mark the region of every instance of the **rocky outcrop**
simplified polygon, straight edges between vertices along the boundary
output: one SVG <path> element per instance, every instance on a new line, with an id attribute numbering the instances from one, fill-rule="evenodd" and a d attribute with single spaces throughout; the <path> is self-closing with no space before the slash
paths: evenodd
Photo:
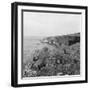
<path id="1" fill-rule="evenodd" d="M 55 48 L 51 48 L 51 49 L 47 46 L 48 47 L 43 47 L 43 48 L 39 50 L 39 49 L 35 51 L 34 55 L 33 53 L 33 58 L 32 62 L 27 62 L 29 63 L 25 65 L 23 75 L 24 77 L 28 77 L 43 76 L 54 76 L 69 75 L 79 75 L 80 73 L 80 35 L 79 33 L 77 34 L 63 36 L 49 37 L 48 37 L 42 40 L 42 43 L 45 43 L 54 47 Z"/>

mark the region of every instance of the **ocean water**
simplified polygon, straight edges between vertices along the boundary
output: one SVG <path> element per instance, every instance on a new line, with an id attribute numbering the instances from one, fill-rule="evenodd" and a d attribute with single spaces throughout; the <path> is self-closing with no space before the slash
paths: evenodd
<path id="1" fill-rule="evenodd" d="M 38 37 L 34 36 L 32 37 L 24 37 L 23 44 L 23 62 L 26 63 L 27 61 L 31 61 L 33 57 L 33 55 L 35 51 L 35 50 L 40 49 L 41 49 L 46 46 L 48 46 L 52 48 L 53 47 L 41 42 L 41 40 L 45 38 L 46 37 L 40 37 L 36 36 Z"/>
<path id="2" fill-rule="evenodd" d="M 25 63 L 30 60 L 32 59 L 32 55 L 37 48 L 38 48 L 41 43 L 40 42 L 41 38 L 37 37 L 24 37 L 23 44 L 23 62 Z"/>

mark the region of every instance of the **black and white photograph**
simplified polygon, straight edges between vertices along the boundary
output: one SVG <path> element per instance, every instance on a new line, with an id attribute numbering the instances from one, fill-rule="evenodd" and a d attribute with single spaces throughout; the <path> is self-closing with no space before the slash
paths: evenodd
<path id="1" fill-rule="evenodd" d="M 23 14 L 23 52 L 23 63 L 22 70 L 23 74 L 22 77 L 32 77 L 51 76 L 56 76 L 75 75 L 80 75 L 80 38 L 81 20 L 81 14 L 73 14 L 65 13 L 67 14 L 61 13 L 52 13 L 34 12 L 30 12 L 24 11 Z"/>
<path id="2" fill-rule="evenodd" d="M 78 83 L 87 82 L 87 59 L 86 55 L 87 49 L 86 51 L 87 43 L 86 37 L 87 31 L 87 7 L 83 6 L 79 6 L 59 5 L 48 4 L 20 3 L 13 3 L 12 6 L 12 16 L 13 20 L 11 21 L 15 24 L 11 27 L 13 28 L 14 26 L 13 32 L 16 32 L 15 35 L 13 34 L 16 43 L 15 46 L 16 44 L 15 54 L 16 56 L 14 60 L 13 58 L 12 65 L 12 70 L 16 72 L 12 74 L 12 78 L 14 78 L 12 81 L 12 86 L 29 86 L 46 85 L 70 83 Z M 14 18 L 13 14 L 14 15 L 16 16 Z"/>

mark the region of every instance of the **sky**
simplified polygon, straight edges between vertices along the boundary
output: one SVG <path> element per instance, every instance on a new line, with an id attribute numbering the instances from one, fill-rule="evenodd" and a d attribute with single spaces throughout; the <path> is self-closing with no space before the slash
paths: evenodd
<path id="1" fill-rule="evenodd" d="M 24 36 L 51 36 L 62 35 L 71 34 L 75 33 L 80 32 L 81 28 L 81 15 L 79 14 L 65 14 L 57 13 L 59 14 L 55 13 L 48 13 L 32 12 L 24 12 L 23 17 L 23 24 Z"/>

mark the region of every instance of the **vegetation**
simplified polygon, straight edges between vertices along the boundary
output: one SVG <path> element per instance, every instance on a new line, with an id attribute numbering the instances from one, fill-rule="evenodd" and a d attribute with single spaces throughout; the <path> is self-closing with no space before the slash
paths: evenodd
<path id="1" fill-rule="evenodd" d="M 78 32 L 78 34 L 63 36 L 51 37 L 45 38 L 42 43 L 47 43 L 47 44 L 52 46 L 55 48 L 51 49 L 47 46 L 46 46 L 41 49 L 35 50 L 35 53 L 33 55 L 33 59 L 32 61 L 28 61 L 27 64 L 24 65 L 23 77 L 28 77 L 43 76 L 55 76 L 59 75 L 57 76 L 66 75 L 79 75 L 80 73 L 80 35 Z M 45 40 L 47 39 L 47 42 L 44 42 L 44 40 Z"/>

